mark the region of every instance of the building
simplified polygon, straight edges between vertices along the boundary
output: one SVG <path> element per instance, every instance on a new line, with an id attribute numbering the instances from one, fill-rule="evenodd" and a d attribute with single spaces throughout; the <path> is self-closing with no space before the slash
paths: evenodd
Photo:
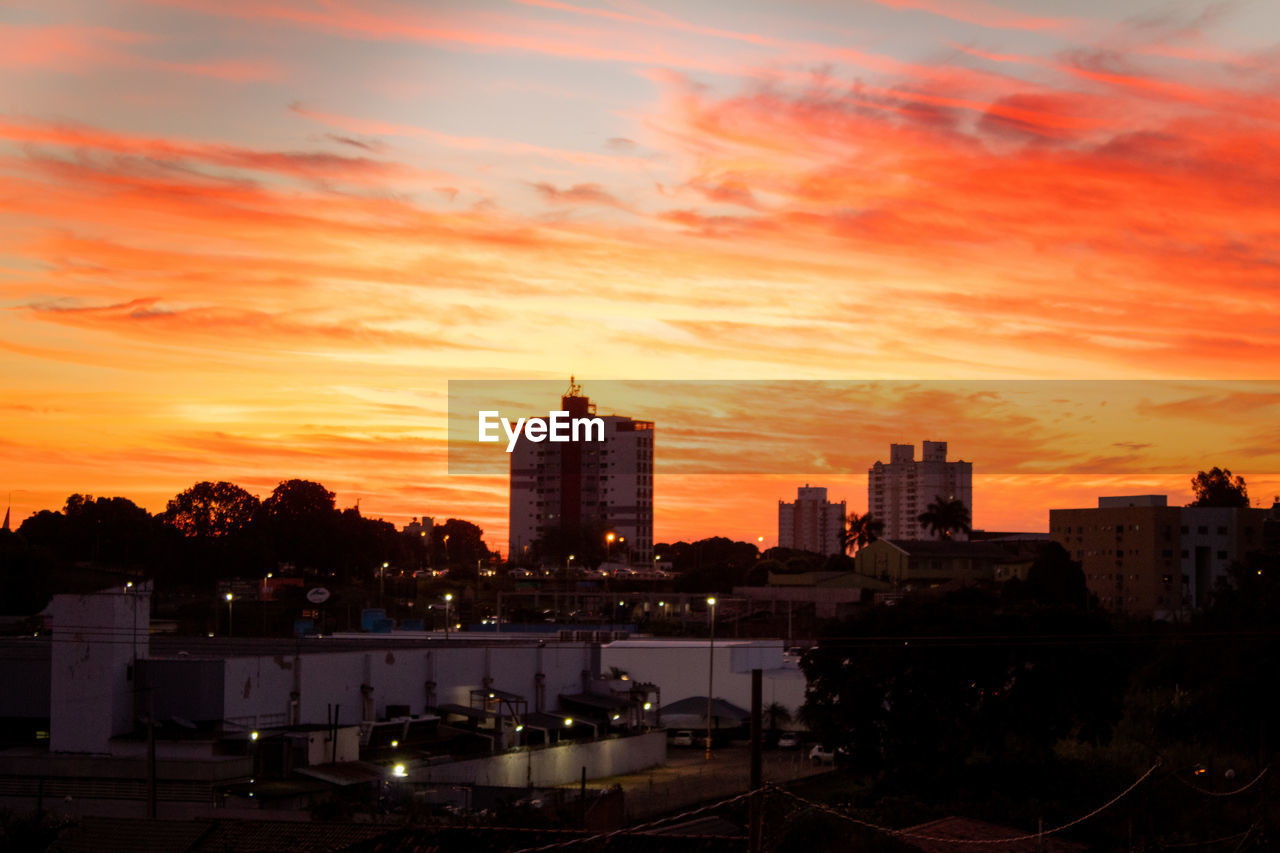
<path id="1" fill-rule="evenodd" d="M 1142 618 L 1168 619 L 1205 604 L 1215 584 L 1226 576 L 1231 563 L 1262 547 L 1267 510 L 1250 508 L 1198 507 L 1169 507 L 1165 495 L 1099 497 L 1097 508 L 1050 510 L 1050 536 L 1082 564 L 1088 586 L 1105 608 Z"/>
<path id="2" fill-rule="evenodd" d="M 598 643 L 522 637 L 365 634 L 292 639 L 156 635 L 149 630 L 150 588 L 142 583 L 86 595 L 56 595 L 52 604 L 51 629 L 36 636 L 0 638 L 0 683 L 24 687 L 0 693 L 0 808 L 29 810 L 43 803 L 70 803 L 76 814 L 171 818 L 305 816 L 312 806 L 353 785 L 374 795 L 389 782 L 426 795 L 443 785 L 480 784 L 519 788 L 575 782 L 584 767 L 594 779 L 660 764 L 665 758 L 665 734 L 652 730 L 660 697 L 653 686 L 632 680 L 621 686 L 602 677 Z"/>
<path id="3" fill-rule="evenodd" d="M 918 521 L 918 516 L 926 511 L 927 506 L 939 499 L 960 500 L 972 515 L 972 462 L 946 460 L 947 442 L 924 441 L 921 461 L 914 459 L 914 444 L 890 444 L 890 462 L 877 461 L 868 471 L 868 505 L 870 515 L 884 522 L 883 538 L 913 540 L 939 539 Z M 953 538 L 963 538 L 964 534 L 953 534 Z"/>
<path id="4" fill-rule="evenodd" d="M 588 531 L 601 536 L 600 549 L 606 552 L 606 560 L 650 567 L 653 561 L 653 489 L 654 423 L 615 415 L 603 415 L 603 441 L 533 442 L 521 435 L 511 453 L 509 559 L 517 563 L 527 559 L 540 541 L 557 529 L 576 536 Z M 561 401 L 561 408 L 572 418 L 595 417 L 596 408 L 573 382 Z"/>
<path id="5" fill-rule="evenodd" d="M 896 540 L 880 539 L 860 549 L 855 558 L 857 575 L 890 583 L 904 590 L 920 590 L 951 584 L 1001 583 L 1016 578 L 1025 580 L 1028 571 L 1039 555 L 1047 540 L 1045 536 L 1023 535 L 1004 539 L 979 541 L 931 540 Z"/>
<path id="6" fill-rule="evenodd" d="M 778 513 L 778 547 L 799 549 L 827 556 L 843 552 L 842 540 L 846 513 L 846 502 L 835 503 L 827 501 L 827 489 L 823 487 L 812 487 L 807 484 L 799 489 L 795 503 L 787 503 L 779 500 Z"/>

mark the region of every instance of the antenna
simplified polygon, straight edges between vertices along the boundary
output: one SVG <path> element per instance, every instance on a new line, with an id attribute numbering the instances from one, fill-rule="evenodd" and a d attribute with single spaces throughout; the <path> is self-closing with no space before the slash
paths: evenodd
<path id="1" fill-rule="evenodd" d="M 575 377 L 571 374 L 569 388 L 564 396 L 573 397 L 581 396 L 581 386 L 575 382 Z"/>

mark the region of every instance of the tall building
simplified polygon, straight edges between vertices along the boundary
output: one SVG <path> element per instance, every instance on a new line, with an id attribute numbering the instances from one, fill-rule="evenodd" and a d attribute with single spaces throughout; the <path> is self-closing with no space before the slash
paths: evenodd
<path id="1" fill-rule="evenodd" d="M 890 444 L 890 462 L 877 461 L 868 471 L 868 505 L 870 514 L 885 524 L 881 537 L 888 539 L 924 540 L 940 538 L 918 522 L 918 516 L 940 497 L 947 500 L 960 500 L 972 514 L 972 462 L 946 460 L 947 442 L 924 441 L 921 462 L 914 459 L 914 444 Z M 954 534 L 953 538 L 964 538 L 963 534 Z"/>
<path id="2" fill-rule="evenodd" d="M 527 557 L 538 542 L 560 530 L 576 536 L 582 530 L 614 535 L 608 546 L 611 561 L 650 567 L 653 561 L 653 487 L 654 423 L 615 415 L 599 416 L 603 423 L 603 441 L 533 442 L 520 435 L 510 456 L 510 511 L 509 560 L 519 562 Z M 570 418 L 596 417 L 596 408 L 573 382 L 561 401 L 561 410 L 569 413 Z"/>
<path id="3" fill-rule="evenodd" d="M 828 502 L 826 487 L 812 487 L 807 484 L 799 489 L 795 503 L 787 503 L 779 500 L 778 513 L 778 543 L 780 547 L 800 549 L 825 556 L 842 552 L 842 538 L 846 513 L 845 502 L 836 503 Z"/>
<path id="4" fill-rule="evenodd" d="M 1263 546 L 1263 533 L 1269 510 L 1252 508 L 1168 507 L 1166 495 L 1099 497 L 1097 508 L 1050 509 L 1050 536 L 1081 563 L 1087 584 L 1104 608 L 1138 617 L 1165 619 L 1204 605 L 1218 580 L 1225 578 L 1232 562 Z"/>

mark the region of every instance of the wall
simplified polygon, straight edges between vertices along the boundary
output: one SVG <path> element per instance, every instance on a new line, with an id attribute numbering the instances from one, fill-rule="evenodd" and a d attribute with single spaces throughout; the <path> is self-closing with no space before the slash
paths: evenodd
<path id="1" fill-rule="evenodd" d="M 488 647 L 442 642 L 434 648 L 398 648 L 385 646 L 365 652 L 306 653 L 299 659 L 266 655 L 228 659 L 220 696 L 224 706 L 224 719 L 259 728 L 285 724 L 292 691 L 298 690 L 298 723 L 312 725 L 328 723 L 330 705 L 340 705 L 340 723 L 350 724 L 370 719 L 385 719 L 387 705 L 407 705 L 411 714 L 425 713 L 428 703 L 427 682 L 435 682 L 434 704 L 452 703 L 470 705 L 470 690 L 481 688 L 488 677 L 492 687 L 524 696 L 530 710 L 536 710 L 536 672 L 545 674 L 545 710 L 556 710 L 559 694 L 582 692 L 582 670 L 599 671 L 591 646 L 575 643 L 522 644 L 498 642 Z M 201 665 L 197 660 L 167 662 L 174 667 Z M 369 685 L 368 701 L 361 685 Z"/>
<path id="2" fill-rule="evenodd" d="M 56 752 L 108 753 L 111 736 L 133 731 L 135 724 L 135 660 L 147 656 L 149 649 L 150 594 L 147 588 L 136 587 L 88 595 L 55 595 L 52 604 L 52 644 L 50 678 L 50 750 Z"/>
<path id="3" fill-rule="evenodd" d="M 751 701 L 750 670 L 755 665 L 763 670 L 763 702 L 766 706 L 775 702 L 783 705 L 794 715 L 804 700 L 805 679 L 795 664 L 783 659 L 783 640 L 752 641 L 716 640 L 712 695 L 749 710 Z M 629 640 L 612 643 L 602 648 L 602 665 L 606 670 L 615 666 L 628 673 L 633 681 L 654 683 L 660 689 L 662 706 L 692 696 L 706 696 L 708 677 L 708 643 L 704 640 L 685 641 L 663 640 Z"/>
<path id="4" fill-rule="evenodd" d="M 474 784 L 512 787 L 561 785 L 579 781 L 584 766 L 589 780 L 638 771 L 665 763 L 667 740 L 665 731 L 654 731 L 639 735 L 594 741 L 574 742 L 539 748 L 514 750 L 498 755 L 440 765 L 410 767 L 408 779 L 414 783 Z"/>

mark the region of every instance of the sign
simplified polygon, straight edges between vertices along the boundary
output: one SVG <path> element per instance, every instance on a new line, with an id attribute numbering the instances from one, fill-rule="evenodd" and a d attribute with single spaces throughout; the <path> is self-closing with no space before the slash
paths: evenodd
<path id="1" fill-rule="evenodd" d="M 307 600 L 315 604 L 321 604 L 328 600 L 330 593 L 326 588 L 318 587 L 308 591 L 306 595 Z"/>

